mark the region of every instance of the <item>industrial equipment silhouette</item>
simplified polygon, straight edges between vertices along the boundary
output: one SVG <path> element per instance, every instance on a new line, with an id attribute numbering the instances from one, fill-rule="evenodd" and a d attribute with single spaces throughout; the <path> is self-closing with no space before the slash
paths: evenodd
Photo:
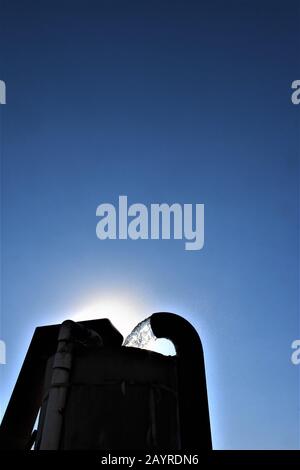
<path id="1" fill-rule="evenodd" d="M 212 448 L 203 352 L 200 338 L 190 323 L 180 316 L 169 313 L 155 313 L 135 328 L 123 345 L 123 337 L 113 326 L 108 319 L 102 319 L 78 323 L 68 320 L 61 325 L 45 326 L 36 329 L 14 390 L 1 425 L 0 440 L 2 449 L 29 450 L 34 445 L 34 450 L 130 450 L 189 450 L 206 451 Z M 172 341 L 176 350 L 176 356 L 167 356 L 140 348 L 152 334 L 157 338 L 166 338 Z M 40 412 L 37 432 L 33 430 L 39 410 Z"/>

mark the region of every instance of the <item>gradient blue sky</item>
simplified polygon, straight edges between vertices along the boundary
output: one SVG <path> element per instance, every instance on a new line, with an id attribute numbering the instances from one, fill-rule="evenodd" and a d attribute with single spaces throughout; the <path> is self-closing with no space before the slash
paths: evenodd
<path id="1" fill-rule="evenodd" d="M 299 336 L 298 283 L 298 205 L 299 109 L 291 104 L 291 82 L 299 77 L 299 3 L 295 1 L 164 1 L 72 0 L 32 1 L 0 0 L 0 78 L 7 83 L 7 105 L 1 107 L 2 209 L 2 271 L 1 338 L 7 342 L 7 365 L 0 367 L 2 414 L 7 403 L 35 326 L 61 321 L 72 313 L 107 296 L 125 304 L 124 298 L 138 305 L 141 319 L 158 310 L 174 311 L 187 317 L 198 329 L 204 345 L 214 447 L 226 449 L 290 449 L 299 447 L 299 368 L 291 363 L 291 342 Z M 117 203 L 118 194 L 127 194 L 130 202 L 205 203 L 205 248 L 197 252 L 185 252 L 183 241 L 101 241 L 96 238 L 96 206 L 102 202 Z"/>

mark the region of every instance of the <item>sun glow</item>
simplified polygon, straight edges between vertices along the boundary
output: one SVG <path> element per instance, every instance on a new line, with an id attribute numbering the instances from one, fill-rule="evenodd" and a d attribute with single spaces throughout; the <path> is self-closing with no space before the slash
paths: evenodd
<path id="1" fill-rule="evenodd" d="M 97 296 L 91 301 L 77 310 L 72 314 L 67 317 L 76 322 L 88 320 L 94 320 L 104 318 L 108 318 L 123 336 L 124 340 L 140 322 L 144 320 L 151 315 L 154 311 L 142 301 L 134 298 L 126 293 L 113 292 Z M 166 355 L 175 355 L 175 350 L 173 345 L 169 340 L 163 339 L 153 339 L 143 348 L 150 350 L 159 352 Z"/>
<path id="2" fill-rule="evenodd" d="M 127 296 L 123 296 L 110 294 L 110 295 L 95 300 L 86 306 L 80 309 L 71 316 L 71 319 L 77 322 L 87 320 L 91 320 L 103 318 L 108 318 L 112 323 L 120 332 L 123 336 L 125 338 L 139 322 L 149 315 L 149 313 L 141 303 Z"/>

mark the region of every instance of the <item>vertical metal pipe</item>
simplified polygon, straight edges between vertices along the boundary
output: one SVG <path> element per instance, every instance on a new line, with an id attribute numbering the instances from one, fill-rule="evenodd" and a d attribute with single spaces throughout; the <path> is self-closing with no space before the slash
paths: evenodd
<path id="1" fill-rule="evenodd" d="M 52 379 L 48 399 L 45 420 L 43 424 L 43 430 L 41 439 L 40 450 L 58 450 L 60 445 L 61 431 L 63 423 L 63 417 L 72 365 L 72 353 L 73 349 L 72 334 L 73 322 L 69 321 L 65 321 L 61 326 L 58 338 L 58 347 L 54 358 Z"/>
<path id="2" fill-rule="evenodd" d="M 169 339 L 174 343 L 178 360 L 179 413 L 181 434 L 181 444 L 183 450 L 208 450 L 212 449 L 211 435 L 208 402 L 203 351 L 201 341 L 194 327 L 186 320 L 178 315 L 164 312 L 154 314 L 150 317 L 151 325 L 154 335 L 158 338 L 165 338 Z"/>

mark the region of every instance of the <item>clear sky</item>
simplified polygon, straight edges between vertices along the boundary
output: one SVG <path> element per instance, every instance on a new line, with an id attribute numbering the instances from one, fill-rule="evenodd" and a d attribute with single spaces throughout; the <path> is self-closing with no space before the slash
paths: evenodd
<path id="1" fill-rule="evenodd" d="M 1 408 L 3 414 L 35 326 L 62 321 L 80 311 L 115 302 L 123 325 L 135 315 L 141 319 L 158 310 L 174 311 L 188 318 L 198 330 L 204 345 L 214 448 L 229 449 L 291 449 L 299 447 L 299 366 L 291 365 L 291 342 L 299 337 L 298 284 L 298 204 L 299 108 L 291 104 L 291 82 L 299 77 L 299 1 L 186 1 L 56 0 L 42 1 L 0 0 L 0 78 L 7 84 L 7 104 L 1 107 L 2 211 L 2 293 L 0 338 L 7 342 L 7 365 L 0 366 Z M 202 251 L 185 251 L 183 241 L 149 240 L 100 240 L 96 238 L 96 207 L 104 201 L 116 204 L 120 194 L 128 195 L 129 203 L 205 203 L 205 245 Z"/>

